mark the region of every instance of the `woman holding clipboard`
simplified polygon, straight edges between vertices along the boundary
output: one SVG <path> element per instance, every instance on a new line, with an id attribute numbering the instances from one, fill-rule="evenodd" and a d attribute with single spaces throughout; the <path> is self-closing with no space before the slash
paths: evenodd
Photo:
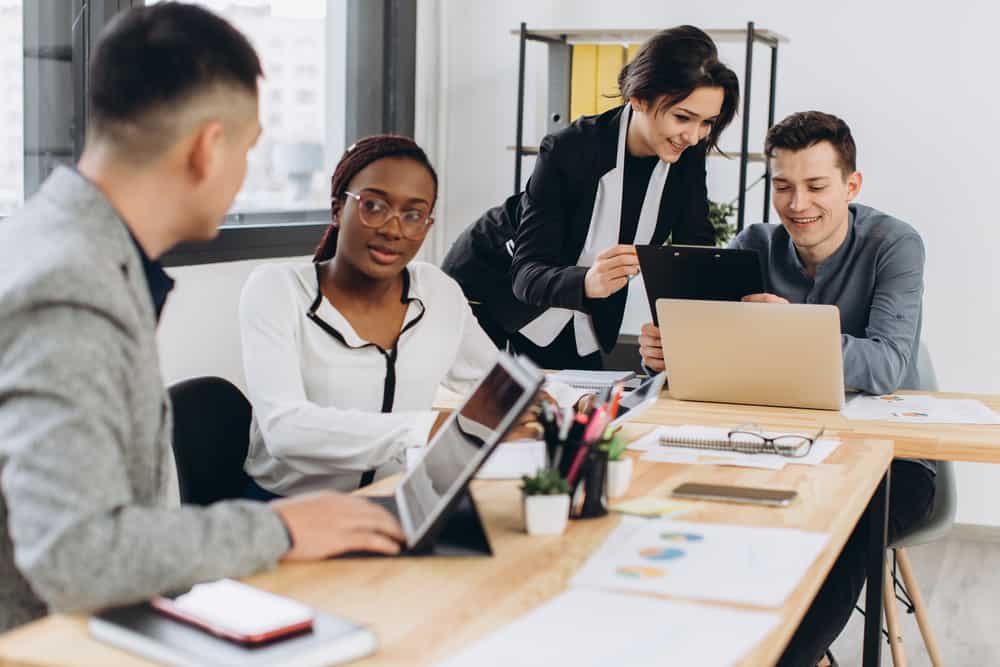
<path id="1" fill-rule="evenodd" d="M 707 34 L 691 25 L 664 30 L 649 39 L 620 73 L 618 82 L 625 104 L 597 116 L 581 117 L 565 129 L 545 137 L 525 192 L 488 212 L 461 235 L 441 267 L 461 284 L 484 328 L 498 342 L 505 337 L 514 349 L 546 368 L 601 369 L 600 348 L 609 351 L 615 346 L 627 307 L 648 309 L 641 281 L 628 282 L 640 272 L 634 244 L 662 244 L 670 235 L 675 243 L 714 245 L 714 233 L 707 219 L 706 154 L 736 114 L 739 92 L 736 74 L 719 61 L 716 46 Z"/>

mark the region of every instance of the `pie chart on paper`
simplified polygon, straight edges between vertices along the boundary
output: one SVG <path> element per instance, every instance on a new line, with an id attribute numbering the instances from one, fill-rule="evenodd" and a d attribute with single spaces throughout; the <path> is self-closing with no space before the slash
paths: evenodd
<path id="1" fill-rule="evenodd" d="M 699 542 L 704 539 L 702 535 L 694 533 L 661 533 L 660 538 L 668 542 Z"/>
<path id="2" fill-rule="evenodd" d="M 647 559 L 657 561 L 663 561 L 672 560 L 683 557 L 685 554 L 684 550 L 674 548 L 648 547 L 644 548 L 639 551 L 640 556 Z"/>
<path id="3" fill-rule="evenodd" d="M 616 569 L 616 574 L 624 578 L 633 579 L 650 579 L 662 577 L 666 575 L 666 571 L 660 567 L 642 566 L 621 566 Z"/>

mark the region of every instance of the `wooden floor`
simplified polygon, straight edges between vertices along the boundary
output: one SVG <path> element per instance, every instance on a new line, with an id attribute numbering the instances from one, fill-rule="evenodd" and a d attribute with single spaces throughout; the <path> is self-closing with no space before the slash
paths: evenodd
<path id="1" fill-rule="evenodd" d="M 944 663 L 949 666 L 973 666 L 1000 665 L 1000 634 L 996 630 L 996 607 L 1000 585 L 1000 541 L 997 529 L 989 529 L 974 534 L 959 527 L 953 536 L 939 542 L 911 548 L 908 552 L 923 593 L 940 647 Z M 834 654 L 842 667 L 861 666 L 861 651 L 864 622 L 860 613 L 855 613 L 845 631 L 833 646 Z M 904 613 L 900 606 L 905 651 L 909 666 L 930 665 L 914 616 Z M 883 665 L 892 665 L 888 645 L 883 643 Z"/>

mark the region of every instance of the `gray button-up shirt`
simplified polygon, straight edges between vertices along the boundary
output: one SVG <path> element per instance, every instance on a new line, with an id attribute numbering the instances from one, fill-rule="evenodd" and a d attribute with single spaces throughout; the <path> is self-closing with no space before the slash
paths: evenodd
<path id="1" fill-rule="evenodd" d="M 922 317 L 923 275 L 925 256 L 922 240 L 915 229 L 900 220 L 864 205 L 849 204 L 849 229 L 845 241 L 831 256 L 817 266 L 815 279 L 807 274 L 788 233 L 781 224 L 755 224 L 742 231 L 730 244 L 731 248 L 755 250 L 761 255 L 764 266 L 765 289 L 794 303 L 836 305 L 840 312 L 845 387 L 874 394 L 890 393 L 900 389 L 921 389 L 917 366 Z M 937 466 L 931 461 L 917 460 L 933 473 Z"/>
<path id="2" fill-rule="evenodd" d="M 836 305 L 840 312 L 845 385 L 850 388 L 874 394 L 890 393 L 899 389 L 920 389 L 917 365 L 922 316 L 923 275 L 925 256 L 922 240 L 916 230 L 904 222 L 864 205 L 851 204 L 848 234 L 841 247 L 817 267 L 815 279 L 807 274 L 788 233 L 782 225 L 758 224 L 748 227 L 731 242 L 730 247 L 757 251 L 764 261 L 766 290 L 796 303 Z"/>

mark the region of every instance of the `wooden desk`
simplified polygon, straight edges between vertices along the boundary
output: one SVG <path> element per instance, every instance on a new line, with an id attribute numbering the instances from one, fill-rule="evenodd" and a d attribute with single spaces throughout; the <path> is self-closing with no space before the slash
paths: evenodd
<path id="1" fill-rule="evenodd" d="M 409 558 L 330 561 L 316 564 L 283 565 L 276 570 L 246 579 L 249 583 L 302 601 L 316 607 L 371 625 L 378 633 L 381 647 L 376 655 L 358 663 L 359 667 L 432 664 L 493 632 L 564 590 L 570 577 L 619 521 L 616 515 L 594 520 L 572 522 L 564 536 L 530 537 L 523 533 L 518 486 L 514 481 L 474 482 L 473 492 L 495 552 L 494 558 Z M 871 439 L 852 439 L 837 450 L 827 463 L 814 467 L 789 466 L 779 471 L 637 462 L 631 495 L 663 494 L 684 480 L 740 484 L 792 486 L 799 491 L 800 500 L 784 509 L 709 503 L 684 516 L 684 520 L 798 528 L 831 533 L 830 542 L 780 610 L 781 623 L 740 662 L 745 666 L 772 664 L 779 657 L 888 468 L 892 455 L 892 443 Z M 84 616 L 56 615 L 0 636 L 0 665 L 142 665 L 148 663 L 88 638 Z"/>
<path id="2" fill-rule="evenodd" d="M 639 422 L 660 425 L 693 424 L 732 427 L 748 422 L 755 422 L 768 429 L 808 432 L 824 425 L 829 434 L 887 439 L 894 441 L 895 457 L 977 462 L 1000 463 L 1000 425 L 921 424 L 849 420 L 836 411 L 799 409 L 672 400 L 665 391 L 658 403 L 638 418 Z M 995 411 L 1000 412 L 1000 396 L 946 393 L 933 393 L 938 398 L 969 398 L 979 400 Z"/>

